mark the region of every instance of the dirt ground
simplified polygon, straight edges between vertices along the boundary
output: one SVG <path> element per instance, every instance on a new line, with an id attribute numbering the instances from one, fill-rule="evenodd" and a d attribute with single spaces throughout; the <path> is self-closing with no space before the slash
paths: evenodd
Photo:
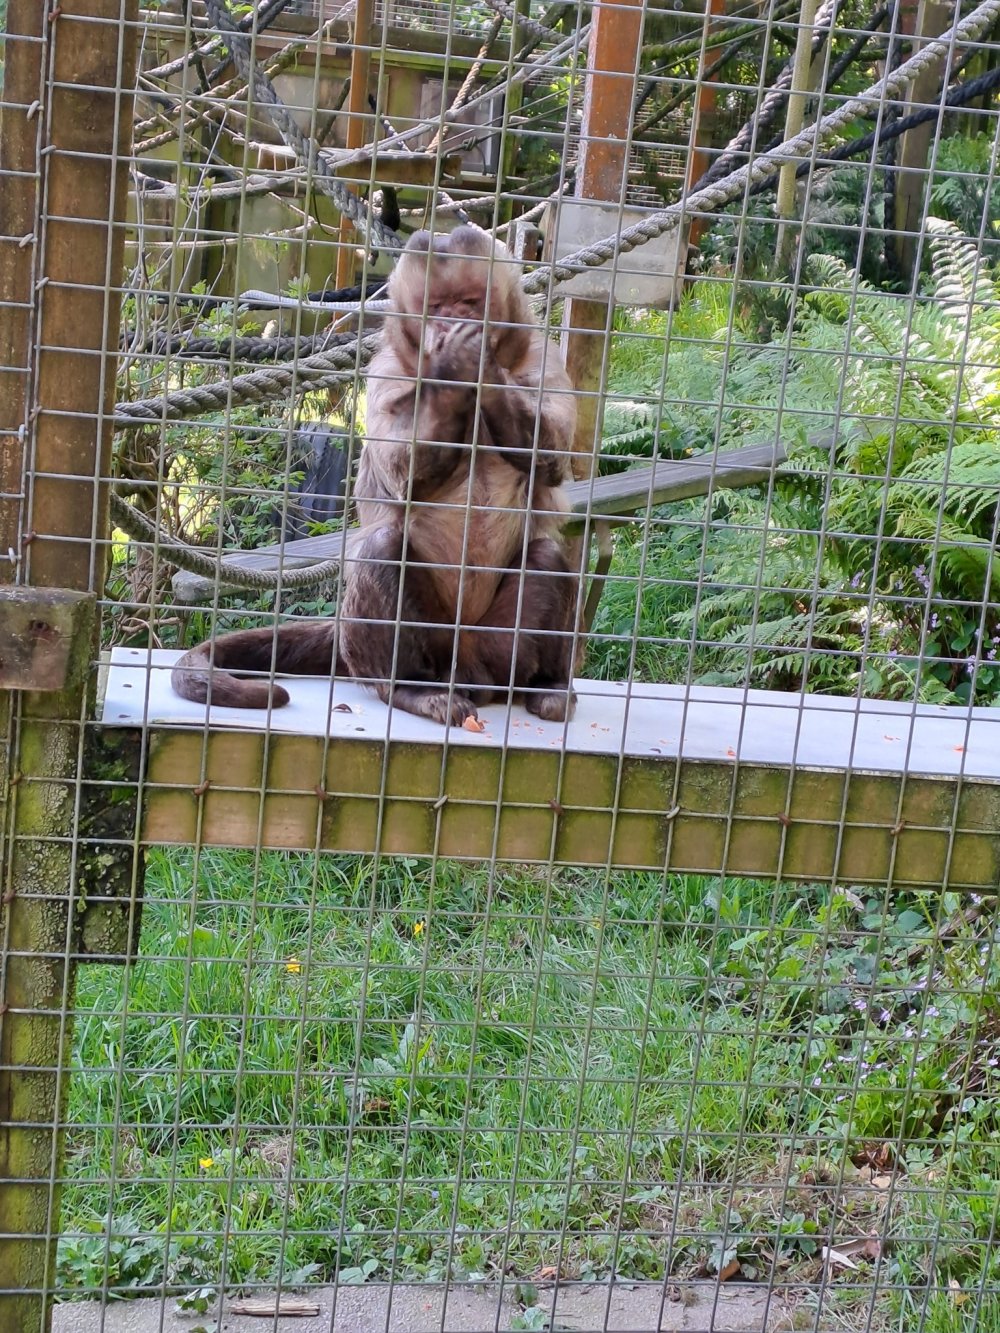
<path id="1" fill-rule="evenodd" d="M 209 1333 L 506 1333 L 521 1308 L 507 1293 L 486 1287 L 443 1289 L 439 1287 L 396 1284 L 391 1288 L 374 1286 L 334 1288 L 309 1289 L 306 1299 L 319 1305 L 320 1314 L 306 1317 L 258 1317 L 231 1312 L 239 1297 L 226 1300 L 222 1317 L 175 1313 L 173 1299 L 119 1302 L 103 1307 L 93 1303 L 65 1304 L 55 1308 L 54 1333 L 193 1333 L 202 1326 Z M 768 1295 L 762 1287 L 733 1284 L 724 1288 L 671 1289 L 667 1299 L 660 1284 L 593 1285 L 539 1288 L 539 1305 L 549 1313 L 555 1296 L 554 1318 L 548 1328 L 575 1333 L 793 1333 L 823 1333 L 812 1312 L 791 1309 L 781 1294 Z"/>

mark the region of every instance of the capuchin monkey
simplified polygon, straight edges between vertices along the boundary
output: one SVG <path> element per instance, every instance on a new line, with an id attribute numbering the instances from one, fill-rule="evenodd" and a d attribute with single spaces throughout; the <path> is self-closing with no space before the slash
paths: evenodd
<path id="1" fill-rule="evenodd" d="M 225 635 L 189 651 L 173 668 L 172 687 L 185 699 L 239 708 L 280 707 L 289 701 L 286 689 L 272 682 L 237 679 L 231 671 L 348 675 L 372 687 L 384 703 L 453 726 L 476 717 L 479 705 L 514 690 L 530 711 L 548 720 L 570 717 L 579 577 L 568 564 L 562 532 L 569 506 L 562 485 L 569 477 L 576 408 L 559 355 L 536 321 L 508 251 L 476 226 L 464 225 L 442 236 L 412 235 L 388 283 L 391 308 L 368 378 L 366 439 L 353 492 L 360 523 L 358 543 L 349 558 L 339 617 Z"/>

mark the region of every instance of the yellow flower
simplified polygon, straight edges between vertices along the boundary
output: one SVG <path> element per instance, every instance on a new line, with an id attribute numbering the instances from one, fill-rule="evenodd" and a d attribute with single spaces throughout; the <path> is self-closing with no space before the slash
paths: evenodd
<path id="1" fill-rule="evenodd" d="M 287 960 L 286 967 L 287 972 L 294 974 L 299 974 L 301 971 L 301 964 L 298 959 L 294 957 L 291 957 Z"/>
<path id="2" fill-rule="evenodd" d="M 199 1159 L 199 1165 L 202 1170 L 210 1170 L 214 1165 L 214 1159 L 211 1157 L 203 1157 Z"/>
<path id="3" fill-rule="evenodd" d="M 424 933 L 425 925 L 424 921 L 417 921 L 413 927 L 413 933 L 415 937 L 418 937 Z"/>

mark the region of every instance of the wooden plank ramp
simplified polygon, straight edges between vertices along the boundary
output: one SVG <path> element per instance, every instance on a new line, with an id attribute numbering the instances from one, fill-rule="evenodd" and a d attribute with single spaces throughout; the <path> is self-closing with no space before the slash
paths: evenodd
<path id="1" fill-rule="evenodd" d="M 579 708 L 570 724 L 542 723 L 518 706 L 483 708 L 484 733 L 448 729 L 385 707 L 351 680 L 291 678 L 292 703 L 270 714 L 190 704 L 173 696 L 168 683 L 175 652 L 121 648 L 114 650 L 103 702 L 103 725 L 143 728 L 148 737 L 148 762 L 142 785 L 144 843 L 285 848 L 738 875 L 854 884 L 995 891 L 1000 880 L 1000 710 L 935 706 L 732 689 L 578 680 Z"/>
<path id="2" fill-rule="evenodd" d="M 788 460 L 785 445 L 764 444 L 696 456 L 686 460 L 668 460 L 585 481 L 571 483 L 566 487 L 575 521 L 570 529 L 579 531 L 598 521 L 624 521 L 652 506 L 707 494 L 710 489 L 738 488 L 765 483 Z M 226 570 L 290 570 L 341 557 L 346 543 L 348 553 L 359 532 L 351 528 L 340 532 L 286 541 L 250 550 L 225 552 L 222 562 L 220 595 L 230 595 L 238 589 L 225 581 Z M 216 586 L 211 578 L 179 570 L 172 576 L 172 588 L 177 601 L 184 605 L 212 605 Z"/>

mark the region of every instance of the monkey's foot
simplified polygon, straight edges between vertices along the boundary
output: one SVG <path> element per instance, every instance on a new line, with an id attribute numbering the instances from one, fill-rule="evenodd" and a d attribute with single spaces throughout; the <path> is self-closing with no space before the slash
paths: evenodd
<path id="1" fill-rule="evenodd" d="M 544 720 L 553 721 L 566 721 L 572 717 L 576 702 L 576 695 L 572 689 L 568 688 L 563 690 L 528 692 L 525 697 L 525 706 L 528 711 Z"/>
<path id="2" fill-rule="evenodd" d="M 460 726 L 469 718 L 478 717 L 476 708 L 466 695 L 455 692 L 450 694 L 445 690 L 407 686 L 397 686 L 392 697 L 392 706 L 432 720 L 447 726 Z"/>

